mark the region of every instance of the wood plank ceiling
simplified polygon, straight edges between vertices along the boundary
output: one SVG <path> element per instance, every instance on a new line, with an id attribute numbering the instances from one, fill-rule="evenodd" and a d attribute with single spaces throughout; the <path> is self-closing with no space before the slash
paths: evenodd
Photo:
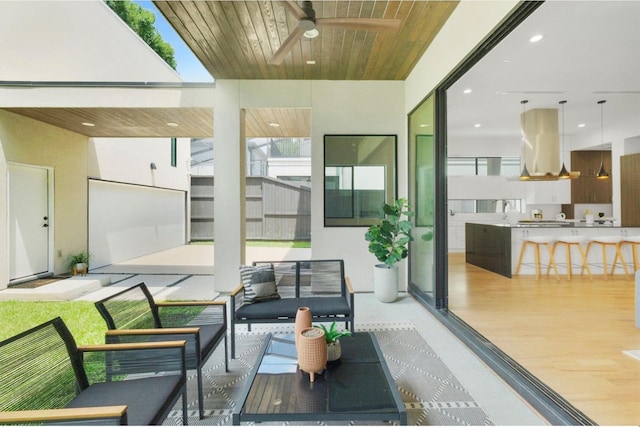
<path id="1" fill-rule="evenodd" d="M 279 65 L 269 65 L 268 61 L 297 25 L 297 21 L 279 0 L 219 1 L 154 1 L 154 3 L 215 79 L 402 80 L 406 78 L 458 4 L 458 0 L 349 1 L 345 0 L 312 2 L 318 19 L 341 17 L 399 19 L 401 23 L 398 30 L 381 32 L 320 27 L 320 35 L 315 39 L 300 38 Z M 213 137 L 213 111 L 209 108 L 135 108 L 5 108 L 10 111 L 91 137 Z M 311 133 L 310 109 L 247 109 L 246 120 L 246 137 L 309 137 Z M 180 126 L 170 126 L 166 123 L 176 123 Z M 85 126 L 86 121 L 95 126 Z"/>
<path id="2" fill-rule="evenodd" d="M 280 65 L 269 65 L 268 61 L 297 25 L 297 21 L 279 1 L 157 1 L 153 2 L 215 79 L 391 80 L 405 80 L 457 5 L 459 1 L 431 0 L 373 1 L 316 1 L 312 3 L 318 19 L 339 17 L 400 19 L 400 30 L 381 32 L 320 27 L 320 35 L 313 39 L 301 38 Z"/>

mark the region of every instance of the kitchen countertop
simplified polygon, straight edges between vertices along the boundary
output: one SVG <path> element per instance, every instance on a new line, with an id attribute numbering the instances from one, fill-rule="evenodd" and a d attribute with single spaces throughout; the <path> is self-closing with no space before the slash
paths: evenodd
<path id="1" fill-rule="evenodd" d="M 615 219 L 608 219 L 606 220 L 595 220 L 594 223 L 587 223 L 583 220 L 530 220 L 520 221 L 516 224 L 504 223 L 482 223 L 488 225 L 493 225 L 498 227 L 519 228 L 541 227 L 552 228 L 599 228 L 624 228 L 619 225 L 614 224 Z"/>

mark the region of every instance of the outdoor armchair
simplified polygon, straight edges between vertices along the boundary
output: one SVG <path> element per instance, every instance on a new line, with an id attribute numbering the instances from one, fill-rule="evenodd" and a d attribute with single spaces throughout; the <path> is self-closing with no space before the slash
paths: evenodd
<path id="1" fill-rule="evenodd" d="M 140 283 L 95 303 L 95 305 L 107 324 L 106 343 L 161 341 L 180 339 L 186 339 L 187 369 L 195 369 L 197 373 L 199 413 L 200 419 L 204 418 L 204 404 L 202 368 L 219 344 L 224 341 L 225 372 L 228 370 L 227 341 L 227 313 L 225 301 L 190 301 L 156 302 L 145 284 Z"/>
<path id="2" fill-rule="evenodd" d="M 78 346 L 62 319 L 58 317 L 0 342 L 0 424 L 15 424 L 54 423 L 155 425 L 163 422 L 178 400 L 182 398 L 183 424 L 187 424 L 186 358 L 185 341 L 105 345 L 90 345 Z"/>

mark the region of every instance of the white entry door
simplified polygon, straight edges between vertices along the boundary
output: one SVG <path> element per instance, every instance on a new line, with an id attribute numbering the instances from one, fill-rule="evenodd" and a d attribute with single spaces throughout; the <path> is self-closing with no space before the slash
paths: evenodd
<path id="1" fill-rule="evenodd" d="M 10 164 L 8 177 L 9 187 L 9 263 L 10 281 L 50 272 L 50 256 L 49 251 L 50 233 L 49 190 L 49 172 L 46 168 L 24 165 Z"/>

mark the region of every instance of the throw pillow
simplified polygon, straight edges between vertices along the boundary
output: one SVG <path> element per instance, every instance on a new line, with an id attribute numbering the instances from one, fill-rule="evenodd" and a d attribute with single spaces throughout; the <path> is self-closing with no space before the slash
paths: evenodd
<path id="1" fill-rule="evenodd" d="M 250 266 L 240 266 L 241 279 L 245 290 L 244 299 L 244 304 L 249 304 L 281 298 L 277 290 L 273 265 Z"/>

